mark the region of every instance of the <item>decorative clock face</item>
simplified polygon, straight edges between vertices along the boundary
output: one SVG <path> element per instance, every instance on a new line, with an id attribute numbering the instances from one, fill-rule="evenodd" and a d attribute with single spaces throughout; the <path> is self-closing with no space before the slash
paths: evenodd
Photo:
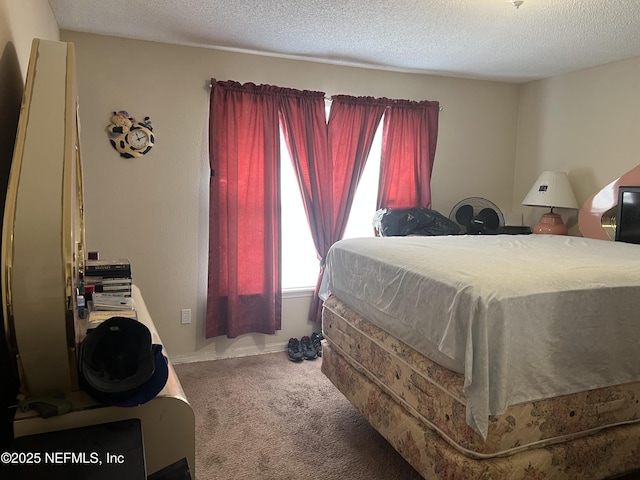
<path id="1" fill-rule="evenodd" d="M 148 145 L 150 140 L 149 136 L 145 130 L 141 129 L 134 129 L 136 130 L 131 130 L 127 136 L 127 141 L 132 148 L 139 150 L 143 150 Z"/>
<path id="2" fill-rule="evenodd" d="M 150 120 L 146 116 L 143 122 L 138 122 L 125 111 L 114 112 L 111 118 L 112 122 L 107 129 L 109 140 L 114 149 L 119 152 L 122 157 L 127 158 L 141 157 L 150 151 L 155 141 Z"/>

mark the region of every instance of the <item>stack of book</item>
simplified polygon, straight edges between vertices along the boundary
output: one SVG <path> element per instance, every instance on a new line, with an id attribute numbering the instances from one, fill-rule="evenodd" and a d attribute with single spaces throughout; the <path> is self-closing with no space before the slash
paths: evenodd
<path id="1" fill-rule="evenodd" d="M 124 317 L 137 319 L 137 314 L 133 298 L 123 296 L 107 295 L 100 293 L 92 293 L 91 307 L 87 323 L 87 332 L 97 327 L 98 325 L 112 317 Z"/>
<path id="2" fill-rule="evenodd" d="M 135 310 L 135 305 L 132 297 L 118 296 L 100 293 L 93 293 L 92 298 L 92 310 L 99 311 L 122 311 Z"/>
<path id="3" fill-rule="evenodd" d="M 93 287 L 93 292 L 102 294 L 106 296 L 118 296 L 131 297 L 131 288 L 132 282 L 130 262 L 126 259 L 110 260 L 99 260 L 89 259 L 85 261 L 85 277 L 84 275 L 85 286 Z"/>

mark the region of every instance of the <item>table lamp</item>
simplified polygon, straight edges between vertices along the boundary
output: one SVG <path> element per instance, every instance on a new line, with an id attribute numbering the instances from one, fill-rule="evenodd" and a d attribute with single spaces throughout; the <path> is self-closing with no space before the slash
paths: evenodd
<path id="1" fill-rule="evenodd" d="M 542 234 L 568 235 L 568 229 L 564 224 L 560 215 L 552 212 L 554 208 L 559 208 L 578 209 L 579 207 L 569 182 L 568 175 L 564 172 L 543 171 L 522 202 L 523 205 L 532 206 L 547 207 L 551 209 L 549 213 L 543 214 L 539 221 L 532 229 L 533 233 Z"/>

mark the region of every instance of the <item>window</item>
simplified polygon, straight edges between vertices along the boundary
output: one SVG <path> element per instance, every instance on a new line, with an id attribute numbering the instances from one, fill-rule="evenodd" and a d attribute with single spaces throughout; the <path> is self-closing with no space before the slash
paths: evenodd
<path id="1" fill-rule="evenodd" d="M 282 271 L 281 280 L 283 289 L 306 288 L 315 287 L 319 270 L 319 263 L 308 224 L 295 174 L 282 132 L 281 134 L 281 173 Z M 382 130 L 382 120 L 376 132 L 371 150 L 358 186 L 343 238 L 368 237 L 373 236 L 372 218 L 375 212 L 378 188 Z"/>
<path id="2" fill-rule="evenodd" d="M 281 232 L 282 266 L 281 280 L 283 289 L 294 288 L 315 287 L 319 268 L 319 263 L 308 223 L 295 173 L 283 135 L 281 130 L 280 139 L 281 163 Z"/>

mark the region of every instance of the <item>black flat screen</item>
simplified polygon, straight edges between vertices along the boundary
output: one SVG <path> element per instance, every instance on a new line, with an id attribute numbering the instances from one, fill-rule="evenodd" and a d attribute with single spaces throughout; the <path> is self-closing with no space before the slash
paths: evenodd
<path id="1" fill-rule="evenodd" d="M 619 187 L 618 194 L 618 202 L 616 220 L 616 236 L 615 240 L 629 243 L 640 244 L 640 186 L 635 186 L 631 187 Z"/>

